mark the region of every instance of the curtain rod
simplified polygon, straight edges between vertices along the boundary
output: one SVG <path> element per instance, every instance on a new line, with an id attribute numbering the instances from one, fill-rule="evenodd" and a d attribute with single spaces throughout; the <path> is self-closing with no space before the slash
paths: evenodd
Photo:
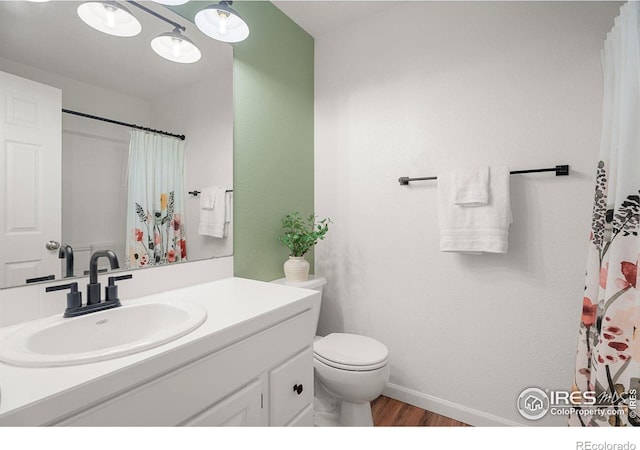
<path id="1" fill-rule="evenodd" d="M 569 175 L 569 165 L 558 165 L 553 168 L 531 169 L 511 171 L 510 174 L 523 174 L 527 173 L 550 172 L 555 172 L 556 176 L 564 176 Z M 398 179 L 400 185 L 408 185 L 412 181 L 433 180 L 437 179 L 436 175 L 431 177 L 422 177 L 416 178 L 402 177 Z"/>
<path id="2" fill-rule="evenodd" d="M 62 108 L 62 112 L 65 113 L 75 115 L 114 124 L 142 130 L 168 136 L 175 137 L 181 140 L 185 140 L 185 135 L 180 135 L 167 132 L 137 125 L 114 120 L 97 116 Z"/>

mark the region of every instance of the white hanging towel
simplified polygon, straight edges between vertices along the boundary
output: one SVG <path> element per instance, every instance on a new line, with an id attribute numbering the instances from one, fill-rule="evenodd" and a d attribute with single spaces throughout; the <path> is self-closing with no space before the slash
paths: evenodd
<path id="1" fill-rule="evenodd" d="M 200 194 L 199 205 L 201 209 L 213 209 L 215 202 L 215 195 L 217 186 L 211 186 L 213 187 L 208 187 L 203 190 Z"/>
<path id="2" fill-rule="evenodd" d="M 225 237 L 225 226 L 227 211 L 225 199 L 225 188 L 222 186 L 212 186 L 206 188 L 201 192 L 200 205 L 200 218 L 198 232 L 201 235 L 219 238 Z"/>
<path id="3" fill-rule="evenodd" d="M 483 166 L 483 167 L 463 169 L 457 170 L 453 172 L 455 188 L 455 199 L 454 203 L 457 205 L 472 206 L 478 206 L 487 205 L 489 200 L 489 166 Z"/>
<path id="4" fill-rule="evenodd" d="M 440 250 L 446 252 L 477 253 L 506 253 L 508 248 L 508 239 L 509 227 L 512 221 L 509 184 L 510 178 L 509 169 L 505 167 L 490 167 L 488 176 L 489 194 L 487 204 L 470 207 L 456 204 L 455 173 L 451 172 L 438 175 L 438 207 L 440 231 Z"/>

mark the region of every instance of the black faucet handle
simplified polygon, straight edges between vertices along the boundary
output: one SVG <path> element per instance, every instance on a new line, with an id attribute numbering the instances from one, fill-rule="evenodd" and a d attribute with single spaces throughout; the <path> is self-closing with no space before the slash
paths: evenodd
<path id="1" fill-rule="evenodd" d="M 130 274 L 125 275 L 117 276 L 112 276 L 108 277 L 108 286 L 115 286 L 115 282 L 128 279 L 132 279 L 134 275 Z"/>
<path id="2" fill-rule="evenodd" d="M 68 284 L 45 287 L 45 291 L 48 292 L 57 291 L 69 289 L 70 291 L 67 295 L 67 310 L 65 313 L 65 317 L 67 317 L 67 312 L 72 309 L 82 307 L 82 293 L 78 291 L 78 282 L 73 282 Z"/>
<path id="3" fill-rule="evenodd" d="M 71 283 L 62 285 L 50 286 L 45 288 L 45 291 L 48 292 L 70 289 L 70 293 L 74 293 L 78 292 L 78 284 L 77 282 L 73 282 Z"/>
<path id="4" fill-rule="evenodd" d="M 114 282 L 133 278 L 133 274 L 126 274 L 128 275 L 114 276 L 108 277 L 108 286 L 105 287 L 105 301 L 119 301 L 118 294 L 118 287 Z"/>

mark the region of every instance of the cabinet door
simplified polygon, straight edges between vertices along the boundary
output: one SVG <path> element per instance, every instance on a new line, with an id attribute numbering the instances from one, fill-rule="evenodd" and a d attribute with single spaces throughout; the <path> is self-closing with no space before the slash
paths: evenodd
<path id="1" fill-rule="evenodd" d="M 262 424 L 262 389 L 260 380 L 256 379 L 248 385 L 184 423 L 185 426 L 258 426 Z"/>
<path id="2" fill-rule="evenodd" d="M 313 406 L 314 405 L 310 404 L 291 421 L 285 426 L 292 427 L 307 427 L 314 426 L 314 415 Z"/>
<path id="3" fill-rule="evenodd" d="M 307 348 L 283 363 L 270 372 L 270 426 L 283 426 L 289 422 L 303 409 L 313 402 L 313 355 L 311 347 Z"/>

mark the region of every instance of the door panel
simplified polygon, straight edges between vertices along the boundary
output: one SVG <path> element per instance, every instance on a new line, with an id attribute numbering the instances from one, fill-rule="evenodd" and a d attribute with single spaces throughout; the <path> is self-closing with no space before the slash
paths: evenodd
<path id="1" fill-rule="evenodd" d="M 60 278 L 60 265 L 56 250 L 47 250 L 44 245 L 49 241 L 60 241 L 61 237 L 61 90 L 6 73 L 0 71 L 0 211 L 0 287 L 24 284 L 26 279 L 50 275 Z"/>

